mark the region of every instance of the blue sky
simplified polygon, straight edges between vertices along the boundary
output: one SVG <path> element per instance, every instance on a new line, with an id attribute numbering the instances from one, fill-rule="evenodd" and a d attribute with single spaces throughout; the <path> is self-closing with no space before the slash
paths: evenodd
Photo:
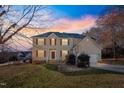
<path id="1" fill-rule="evenodd" d="M 88 15 L 97 16 L 102 14 L 102 10 L 103 12 L 105 8 L 109 6 L 103 5 L 53 5 L 55 6 L 50 6 L 50 8 L 52 8 L 58 12 L 59 15 L 60 13 L 59 17 L 65 17 L 65 16 L 76 19 L 81 17 L 85 15 Z"/>

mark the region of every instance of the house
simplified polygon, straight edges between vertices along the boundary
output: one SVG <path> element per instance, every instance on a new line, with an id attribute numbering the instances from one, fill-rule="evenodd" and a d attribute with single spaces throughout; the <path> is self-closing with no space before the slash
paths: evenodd
<path id="1" fill-rule="evenodd" d="M 99 62 L 97 61 L 101 59 L 101 47 L 91 38 L 90 37 L 79 34 L 73 33 L 68 33 L 52 32 L 48 32 L 43 34 L 37 35 L 32 37 L 33 39 L 32 58 L 33 62 L 39 61 L 46 62 L 46 63 L 49 62 L 58 62 L 58 63 L 63 61 L 64 60 L 65 60 L 66 55 L 70 53 L 73 53 L 78 56 L 79 54 L 84 53 L 88 54 L 90 57 L 90 62 L 93 63 Z"/>

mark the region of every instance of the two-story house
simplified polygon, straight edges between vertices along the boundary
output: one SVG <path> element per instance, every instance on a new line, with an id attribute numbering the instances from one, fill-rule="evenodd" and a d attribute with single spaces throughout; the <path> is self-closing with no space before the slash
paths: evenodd
<path id="1" fill-rule="evenodd" d="M 75 55 L 79 55 L 81 53 L 88 53 L 91 57 L 90 51 L 89 53 L 88 48 L 92 53 L 94 53 L 98 56 L 99 54 L 99 57 L 92 58 L 91 62 L 93 60 L 98 61 L 98 59 L 95 59 L 98 58 L 100 59 L 101 54 L 101 50 L 95 42 L 95 41 L 90 38 L 87 38 L 87 37 L 80 34 L 70 33 L 51 32 L 48 32 L 43 34 L 38 35 L 31 37 L 33 38 L 33 42 L 32 55 L 33 62 L 37 61 L 52 62 L 61 62 L 65 59 L 66 55 L 70 53 L 74 53 Z M 89 41 L 90 41 L 88 47 L 87 44 L 89 42 L 85 42 L 86 37 Z M 96 51 L 97 52 L 92 52 L 92 51 Z M 85 45 L 84 47 L 82 46 Z M 90 47 L 92 48 L 89 48 Z M 85 51 L 86 50 L 88 51 Z"/>

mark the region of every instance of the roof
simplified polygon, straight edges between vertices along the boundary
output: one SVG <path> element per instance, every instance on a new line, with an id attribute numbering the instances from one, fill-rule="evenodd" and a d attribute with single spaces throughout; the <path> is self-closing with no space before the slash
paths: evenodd
<path id="1" fill-rule="evenodd" d="M 32 37 L 47 37 L 53 33 L 54 34 L 59 37 L 64 38 L 82 38 L 86 37 L 80 34 L 72 33 L 66 33 L 54 32 L 48 32 L 46 33 L 34 36 Z"/>

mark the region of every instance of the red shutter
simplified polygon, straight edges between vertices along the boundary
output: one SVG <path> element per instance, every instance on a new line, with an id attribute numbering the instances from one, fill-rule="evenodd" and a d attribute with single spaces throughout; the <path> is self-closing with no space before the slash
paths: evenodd
<path id="1" fill-rule="evenodd" d="M 56 38 L 55 40 L 55 46 L 56 44 Z"/>
<path id="2" fill-rule="evenodd" d="M 36 39 L 35 43 L 36 41 L 36 45 L 38 45 L 38 39 Z"/>
<path id="3" fill-rule="evenodd" d="M 62 39 L 60 39 L 60 45 L 62 45 Z"/>
<path id="4" fill-rule="evenodd" d="M 46 45 L 46 39 L 44 39 L 44 45 Z"/>
<path id="5" fill-rule="evenodd" d="M 46 51 L 44 49 L 44 57 L 46 57 Z"/>
<path id="6" fill-rule="evenodd" d="M 69 43 L 69 38 L 68 41 L 68 46 L 70 42 Z"/>
<path id="7" fill-rule="evenodd" d="M 51 38 L 50 40 L 50 46 L 51 44 Z"/>
<path id="8" fill-rule="evenodd" d="M 60 57 L 62 57 L 62 51 L 60 49 Z"/>

